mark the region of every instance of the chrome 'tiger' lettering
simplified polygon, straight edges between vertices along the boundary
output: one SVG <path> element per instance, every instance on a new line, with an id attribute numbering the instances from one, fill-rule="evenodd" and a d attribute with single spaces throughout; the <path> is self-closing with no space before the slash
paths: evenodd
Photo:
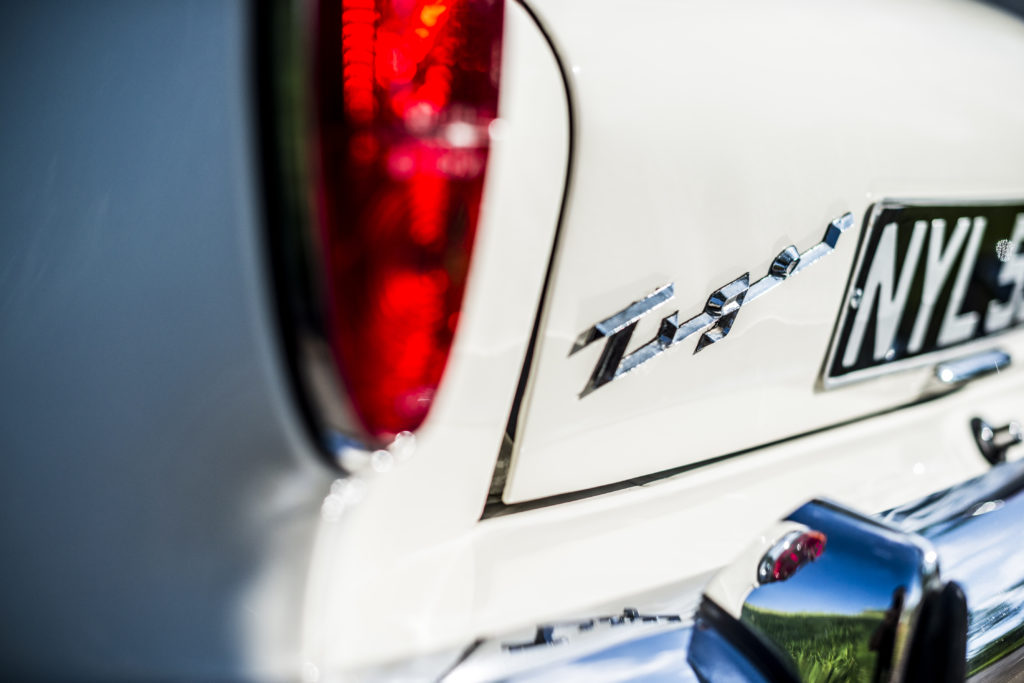
<path id="1" fill-rule="evenodd" d="M 674 297 L 674 283 L 667 284 L 579 335 L 570 352 L 570 356 L 599 339 L 606 339 L 604 347 L 588 382 L 580 394 L 580 398 L 634 369 L 670 348 L 697 334 L 701 335 L 695 347 L 694 354 L 725 338 L 730 332 L 741 307 L 760 297 L 790 277 L 797 274 L 833 251 L 841 234 L 853 225 L 853 214 L 847 213 L 830 223 L 821 242 L 801 253 L 793 246 L 789 246 L 775 257 L 766 275 L 751 284 L 749 273 L 745 273 L 714 292 L 710 295 L 701 313 L 681 323 L 678 310 L 662 319 L 657 336 L 628 355 L 625 351 L 639 320 Z"/>

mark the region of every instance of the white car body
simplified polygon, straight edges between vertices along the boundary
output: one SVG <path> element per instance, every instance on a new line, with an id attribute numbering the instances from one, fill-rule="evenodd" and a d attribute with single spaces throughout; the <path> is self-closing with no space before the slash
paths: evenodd
<path id="1" fill-rule="evenodd" d="M 321 526 L 307 608 L 307 660 L 326 673 L 424 653 L 582 610 L 674 582 L 706 576 L 732 559 L 765 525 L 813 496 L 827 496 L 872 513 L 948 486 L 985 471 L 967 424 L 975 414 L 1006 422 L 1024 413 L 1020 374 L 1011 369 L 952 396 L 876 415 L 921 400 L 933 372 L 932 365 L 826 392 L 817 386 L 867 210 L 882 198 L 1011 200 L 1024 192 L 1024 91 L 1005 85 L 1024 81 L 1024 24 L 991 7 L 969 2 L 864 3 L 810 7 L 801 3 L 633 3 L 627 18 L 611 3 L 529 2 L 564 63 L 573 105 L 572 171 L 559 243 L 503 501 L 510 504 L 607 485 L 783 440 L 732 458 L 630 488 L 481 520 L 480 515 L 526 344 L 534 294 L 544 275 L 530 255 L 550 241 L 556 198 L 523 183 L 557 179 L 565 162 L 568 108 L 555 65 L 521 5 L 507 6 L 501 126 L 485 194 L 486 206 L 462 328 L 438 401 L 409 461 L 368 480 L 360 502 Z M 601 344 L 568 356 L 579 332 L 668 282 L 676 282 L 676 299 L 639 324 L 632 347 L 654 335 L 659 318 L 679 307 L 684 318 L 697 313 L 710 292 L 743 272 L 764 273 L 775 253 L 790 243 L 802 250 L 817 242 L 831 219 L 852 210 L 858 228 L 842 237 L 834 254 L 742 312 L 728 338 L 698 356 L 677 348 L 580 400 Z M 1020 332 L 986 342 L 1019 356 L 1024 350 Z M 463 495 L 438 496 L 456 485 Z M 356 552 L 366 561 L 345 563 Z"/>
<path id="2" fill-rule="evenodd" d="M 20 551 L 4 594 L 5 622 L 39 620 L 0 659 L 6 669 L 41 678 L 228 678 L 327 681 L 395 676 L 405 662 L 451 662 L 471 643 L 678 585 L 692 587 L 682 600 L 694 607 L 706 582 L 765 529 L 811 497 L 826 496 L 869 514 L 885 510 L 988 471 L 968 425 L 975 416 L 999 425 L 1024 416 L 1024 374 L 1015 366 L 935 398 L 934 363 L 827 390 L 820 381 L 870 208 L 881 200 L 984 202 L 1024 199 L 1024 21 L 974 0 L 835 3 L 506 0 L 500 103 L 468 287 L 453 352 L 424 427 L 390 450 L 337 452 L 335 466 L 325 466 L 296 409 L 275 328 L 274 294 L 259 232 L 263 214 L 251 68 L 252 12 L 237 2 L 163 9 L 152 22 L 135 18 L 138 39 L 161 40 L 164 24 L 182 32 L 181 72 L 118 63 L 135 49 L 155 64 L 160 45 L 64 46 L 78 73 L 42 59 L 47 43 L 25 23 L 14 68 L 37 68 L 56 93 L 32 94 L 0 117 L 11 145 L 35 125 L 37 146 L 4 162 L 7 223 L 25 226 L 8 237 L 5 330 L 4 532 Z M 630 350 L 654 336 L 664 315 L 696 316 L 712 292 L 745 272 L 759 278 L 788 244 L 805 251 L 846 211 L 855 219 L 829 256 L 742 311 L 727 338 L 694 355 L 692 339 L 582 398 L 602 343 L 569 354 L 582 331 L 671 282 L 674 298 L 638 324 Z M 81 74 L 124 109 L 141 97 L 137 116 L 84 126 L 62 119 L 53 97 L 71 98 Z M 76 228 L 75 258 L 47 275 L 38 252 L 61 245 L 57 224 Z M 1024 334 L 1019 329 L 960 348 L 965 353 L 996 348 L 1024 358 Z M 72 448 L 84 433 L 69 470 L 46 459 Z M 222 101 L 207 119 L 190 107 L 216 95 Z M 102 290 L 95 299 L 77 285 L 74 269 Z M 123 293 L 134 281 L 161 309 Z M 168 100 L 158 112 L 156 77 L 167 78 Z M 80 197 L 54 196 L 53 183 L 82 188 Z M 119 324 L 139 334 L 119 347 Z M 200 154 L 217 169 L 192 172 Z M 57 218 L 29 209 L 50 202 Z M 160 247 L 179 225 L 185 238 Z M 189 44 L 209 61 L 188 61 Z M 517 401 L 516 430 L 505 437 Z M 189 634 L 203 620 L 211 632 Z"/>

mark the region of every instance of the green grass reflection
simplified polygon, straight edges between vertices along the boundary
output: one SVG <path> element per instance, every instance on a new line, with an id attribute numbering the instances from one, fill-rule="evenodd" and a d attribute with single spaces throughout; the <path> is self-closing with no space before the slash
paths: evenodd
<path id="1" fill-rule="evenodd" d="M 869 648 L 873 636 L 885 619 L 885 611 L 868 611 L 855 615 L 845 615 L 808 613 L 792 614 L 744 605 L 740 619 L 760 631 L 789 655 L 795 668 L 807 683 L 872 682 L 881 672 L 876 672 L 876 653 Z"/>

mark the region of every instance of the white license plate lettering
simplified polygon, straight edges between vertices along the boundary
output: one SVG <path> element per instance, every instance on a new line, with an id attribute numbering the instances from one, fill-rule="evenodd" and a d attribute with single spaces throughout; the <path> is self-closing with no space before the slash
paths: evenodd
<path id="1" fill-rule="evenodd" d="M 824 372 L 827 387 L 897 369 L 925 364 L 940 351 L 1024 324 L 1024 203 L 968 206 L 912 205 L 884 201 L 871 211 Z"/>

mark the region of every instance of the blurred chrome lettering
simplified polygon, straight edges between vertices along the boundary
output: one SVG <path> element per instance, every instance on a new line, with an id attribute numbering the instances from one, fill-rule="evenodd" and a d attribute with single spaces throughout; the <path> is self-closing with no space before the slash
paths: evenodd
<path id="1" fill-rule="evenodd" d="M 613 628 L 625 625 L 659 623 L 682 624 L 682 616 L 678 614 L 641 614 L 636 608 L 626 607 L 621 614 L 538 625 L 533 639 L 525 642 L 502 643 L 502 649 L 509 652 L 519 652 L 543 646 L 568 643 L 572 636 L 582 633 L 590 632 L 603 625 Z"/>
<path id="2" fill-rule="evenodd" d="M 578 336 L 569 354 L 571 356 L 598 339 L 606 339 L 605 345 L 588 382 L 580 394 L 581 398 L 694 335 L 700 334 L 694 354 L 725 338 L 732 329 L 740 309 L 833 251 L 841 234 L 853 225 L 853 213 L 847 213 L 830 223 L 821 242 L 800 253 L 792 244 L 775 257 L 767 274 L 751 284 L 749 273 L 745 273 L 712 293 L 707 300 L 701 313 L 680 323 L 678 310 L 663 318 L 655 337 L 628 355 L 625 352 L 639 319 L 674 297 L 674 283 L 665 285 L 619 312 L 589 328 Z"/>

